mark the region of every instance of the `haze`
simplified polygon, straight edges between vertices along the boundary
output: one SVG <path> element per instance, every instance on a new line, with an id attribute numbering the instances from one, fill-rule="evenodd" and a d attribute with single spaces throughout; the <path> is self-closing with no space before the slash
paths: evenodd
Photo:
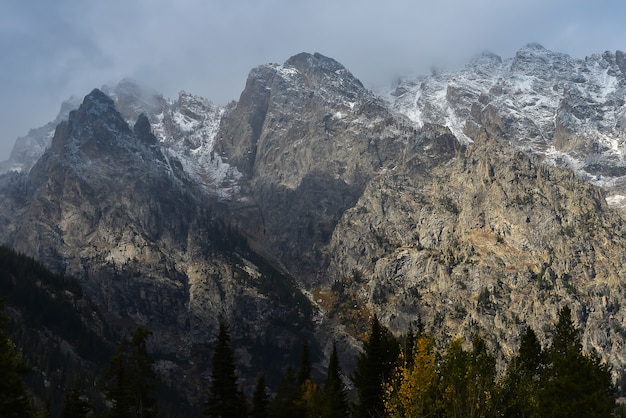
<path id="1" fill-rule="evenodd" d="M 398 75 L 426 72 L 433 65 L 456 65 L 487 49 L 507 58 L 526 43 L 537 42 L 551 50 L 563 52 L 579 58 L 608 50 L 626 49 L 626 3 L 619 0 L 577 1 L 553 0 L 439 0 L 435 1 L 395 0 L 378 1 L 354 0 L 333 1 L 241 0 L 236 1 L 200 0 L 111 0 L 104 2 L 73 0 L 8 0 L 0 3 L 0 161 L 7 158 L 16 138 L 55 118 L 61 102 L 72 95 L 83 96 L 95 87 L 116 83 L 124 77 L 131 77 L 173 98 L 182 89 L 222 104 L 239 97 L 250 68 L 269 62 L 282 62 L 298 52 L 319 52 L 338 60 L 369 88 L 386 88 Z"/>

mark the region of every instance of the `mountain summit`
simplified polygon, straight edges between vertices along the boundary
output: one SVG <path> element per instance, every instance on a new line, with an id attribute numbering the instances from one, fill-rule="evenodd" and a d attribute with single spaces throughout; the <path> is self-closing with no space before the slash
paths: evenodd
<path id="1" fill-rule="evenodd" d="M 609 193 L 609 202 L 618 203 L 625 193 L 626 163 L 624 138 L 626 134 L 626 77 L 623 52 L 607 52 L 582 59 L 575 59 L 565 54 L 550 51 L 537 44 L 529 44 L 519 50 L 514 57 L 502 60 L 492 55 L 483 55 L 458 71 L 441 71 L 435 75 L 403 79 L 388 96 L 393 109 L 407 116 L 417 124 L 434 123 L 448 125 L 455 135 L 469 143 L 481 129 L 487 129 L 503 138 L 515 147 L 539 157 L 550 164 L 572 169 L 582 178 L 606 189 Z"/>
<path id="2" fill-rule="evenodd" d="M 324 55 L 301 53 L 280 64 L 264 64 L 251 70 L 239 100 L 223 107 L 183 91 L 172 101 L 127 79 L 115 87 L 92 90 L 47 136 L 47 146 L 31 152 L 32 162 L 0 176 L 0 235 L 3 244 L 36 258 L 58 272 L 76 276 L 106 323 L 120 334 L 139 325 L 153 330 L 158 372 L 190 401 L 198 403 L 214 334 L 220 321 L 230 323 L 246 387 L 251 386 L 259 370 L 279 371 L 293 360 L 294 350 L 306 337 L 319 367 L 337 339 L 346 369 L 352 369 L 361 338 L 374 314 L 396 334 L 421 325 L 440 342 L 480 334 L 501 360 L 511 356 L 525 327 L 532 326 L 541 342 L 547 342 L 561 306 L 570 305 L 586 351 L 597 350 L 616 372 L 625 366 L 626 312 L 619 304 L 625 297 L 626 223 L 615 207 L 622 193 L 626 171 L 624 135 L 626 123 L 624 53 L 607 53 L 580 60 L 531 44 L 506 59 L 485 52 L 460 70 L 404 79 L 384 99 L 367 89 L 344 66 Z M 278 371 L 268 379 L 276 387 Z"/>

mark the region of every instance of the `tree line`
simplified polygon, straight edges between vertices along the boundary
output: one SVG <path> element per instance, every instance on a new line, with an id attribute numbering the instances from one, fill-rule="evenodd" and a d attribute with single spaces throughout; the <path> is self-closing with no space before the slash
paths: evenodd
<path id="1" fill-rule="evenodd" d="M 454 339 L 441 349 L 421 326 L 396 339 L 374 316 L 361 353 L 357 355 L 355 371 L 348 376 L 342 372 L 335 342 L 332 346 L 325 379 L 321 382 L 313 381 L 308 342 L 302 344 L 299 368 L 288 366 L 274 393 L 266 386 L 264 375 L 259 375 L 254 393 L 247 397 L 239 383 L 229 329 L 225 323 L 220 324 L 212 360 L 212 370 L 203 413 L 210 417 L 279 417 L 549 417 L 604 417 L 625 415 L 615 406 L 616 388 L 612 381 L 610 367 L 602 363 L 597 353 L 583 353 L 579 329 L 575 327 L 568 306 L 560 310 L 551 344 L 543 348 L 531 326 L 522 333 L 517 353 L 510 359 L 503 373 L 498 377 L 495 356 L 490 352 L 484 340 L 477 332 L 466 349 L 461 339 Z M 107 418 L 159 417 L 159 403 L 153 391 L 158 378 L 153 368 L 154 361 L 146 348 L 151 332 L 140 327 L 120 342 L 98 384 L 105 400 L 103 409 L 98 410 L 77 385 L 67 386 L 60 416 L 68 418 L 97 417 Z M 36 410 L 21 380 L 28 369 L 6 333 L 7 317 L 0 317 L 0 417 L 48 417 L 45 407 Z"/>
<path id="2" fill-rule="evenodd" d="M 220 323 L 212 361 L 212 373 L 205 404 L 199 408 L 208 416 L 302 417 L 390 417 L 573 416 L 609 416 L 615 412 L 616 389 L 611 380 L 611 369 L 594 353 L 583 353 L 580 332 L 573 324 L 571 310 L 566 306 L 560 311 L 550 344 L 543 348 L 531 326 L 521 335 L 519 348 L 501 373 L 496 373 L 496 359 L 479 333 L 467 345 L 456 339 L 441 347 L 421 326 L 397 338 L 374 317 L 351 375 L 341 372 L 336 343 L 332 346 L 325 379 L 312 379 L 309 346 L 305 343 L 302 347 L 299 367 L 287 366 L 278 385 L 270 390 L 263 375 L 259 375 L 255 392 L 245 394 L 239 384 L 228 326 Z M 11 327 L 7 315 L 0 315 L 0 417 L 56 416 L 149 417 L 167 414 L 164 395 L 155 390 L 158 380 L 152 366 L 154 362 L 147 349 L 150 331 L 140 328 L 121 340 L 116 350 L 82 323 L 72 301 L 83 296 L 80 284 L 74 279 L 50 273 L 45 266 L 0 246 L 0 293 L 5 294 L 13 316 L 21 325 Z M 100 365 L 80 382 L 75 377 L 81 364 L 71 364 L 59 346 L 51 347 L 35 330 L 50 330 L 74 344 L 78 352 Z M 46 392 L 53 405 L 33 405 L 32 391 L 34 383 L 42 387 L 38 394 Z M 30 363 L 37 372 L 29 374 L 25 363 Z M 92 387 L 85 393 L 89 381 Z"/>
<path id="3" fill-rule="evenodd" d="M 303 346 L 299 370 L 289 366 L 274 395 L 270 397 L 264 384 L 264 377 L 260 376 L 250 405 L 238 386 L 228 328 L 221 324 L 214 356 L 210 390 L 204 413 L 211 417 L 407 417 L 597 417 L 624 416 L 624 411 L 616 408 L 616 388 L 612 381 L 610 367 L 602 363 L 597 353 L 584 353 L 579 330 L 575 326 L 568 306 L 560 310 L 552 341 L 547 347 L 542 347 L 533 328 L 527 327 L 521 337 L 517 354 L 510 359 L 503 373 L 497 374 L 495 356 L 490 352 L 484 339 L 477 332 L 466 349 L 461 339 L 454 339 L 443 348 L 438 347 L 433 337 L 420 327 L 397 339 L 374 317 L 362 351 L 356 358 L 356 368 L 349 377 L 343 375 L 338 360 L 336 344 L 332 348 L 325 381 L 319 386 L 311 380 L 311 369 L 306 342 Z"/>

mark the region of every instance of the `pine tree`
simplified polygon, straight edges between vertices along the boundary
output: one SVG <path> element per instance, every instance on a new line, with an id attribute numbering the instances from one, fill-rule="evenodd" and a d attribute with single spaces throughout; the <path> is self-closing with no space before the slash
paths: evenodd
<path id="1" fill-rule="evenodd" d="M 545 355 L 541 346 L 533 329 L 529 325 L 522 335 L 518 355 L 512 358 L 510 362 L 503 380 L 500 399 L 503 415 L 508 416 L 516 416 L 525 417 L 536 416 L 538 400 L 537 395 L 541 386 L 541 379 L 545 366 Z"/>
<path id="2" fill-rule="evenodd" d="M 276 394 L 270 405 L 270 416 L 277 418 L 285 417 L 283 418 L 300 417 L 304 415 L 303 408 L 297 403 L 301 396 L 301 391 L 297 384 L 296 370 L 292 366 L 288 366 L 284 376 L 279 383 Z"/>
<path id="3" fill-rule="evenodd" d="M 20 418 L 33 416 L 34 411 L 31 400 L 26 391 L 22 382 L 22 377 L 28 373 L 29 369 L 22 361 L 21 356 L 6 333 L 5 330 L 8 325 L 8 319 L 4 314 L 0 314 L 0 416 L 8 418 Z M 0 309 L 4 303 L 0 300 Z"/>
<path id="4" fill-rule="evenodd" d="M 496 358 L 489 352 L 485 341 L 479 334 L 475 334 L 472 340 L 472 345 L 470 369 L 470 378 L 468 383 L 470 396 L 470 409 L 471 413 L 467 416 L 472 416 L 481 417 L 494 415 L 494 398 L 496 394 L 496 386 L 495 382 L 496 372 Z"/>
<path id="5" fill-rule="evenodd" d="M 253 396 L 252 405 L 251 418 L 267 418 L 268 416 L 269 397 L 266 390 L 265 377 L 264 375 L 261 375 L 258 380 Z"/>
<path id="6" fill-rule="evenodd" d="M 237 386 L 237 380 L 232 349 L 230 343 L 230 336 L 228 328 L 225 324 L 220 323 L 219 330 L 214 355 L 213 355 L 211 380 L 209 397 L 205 405 L 204 415 L 217 418 L 234 417 L 240 417 L 245 416 L 246 407 L 245 400 Z"/>
<path id="7" fill-rule="evenodd" d="M 306 339 L 305 339 L 302 346 L 301 353 L 300 365 L 297 378 L 297 382 L 298 386 L 303 386 L 306 382 L 306 381 L 311 379 L 311 375 L 312 367 L 310 357 L 310 352 L 308 343 Z"/>
<path id="8" fill-rule="evenodd" d="M 540 416 L 563 417 L 581 416 L 588 417 L 602 417 L 610 415 L 615 405 L 615 389 L 612 383 L 610 367 L 600 362 L 600 358 L 595 353 L 583 354 L 580 333 L 573 324 L 570 307 L 565 306 L 560 311 L 553 341 L 547 352 L 548 363 L 542 381 L 542 387 L 539 393 L 538 411 Z"/>
<path id="9" fill-rule="evenodd" d="M 469 399 L 467 378 L 469 373 L 470 354 L 462 348 L 462 340 L 453 340 L 448 346 L 444 355 L 443 355 L 441 367 L 443 400 L 444 404 L 445 412 L 444 416 L 453 417 L 459 417 L 466 416 L 468 399 Z"/>
<path id="10" fill-rule="evenodd" d="M 330 356 L 325 384 L 322 392 L 322 396 L 320 412 L 320 416 L 326 418 L 339 418 L 348 416 L 349 411 L 345 386 L 341 378 L 341 370 L 336 345 L 336 341 L 333 341 L 332 351 Z"/>
<path id="11" fill-rule="evenodd" d="M 516 366 L 518 370 L 526 376 L 533 379 L 540 375 L 541 372 L 545 365 L 544 353 L 540 343 L 534 331 L 531 327 L 527 327 L 521 338 L 519 352 L 516 361 Z"/>
<path id="12" fill-rule="evenodd" d="M 66 390 L 62 408 L 61 417 L 66 418 L 84 418 L 90 415 L 95 407 L 82 397 L 79 389 L 78 384 L 74 384 L 71 388 Z"/>
<path id="13" fill-rule="evenodd" d="M 384 394 L 383 383 L 393 375 L 400 350 L 397 342 L 387 329 L 379 323 L 378 318 L 374 316 L 370 332 L 362 353 L 357 356 L 357 365 L 351 379 L 357 390 L 359 403 L 354 406 L 354 417 L 360 417 L 381 416 L 384 412 Z"/>
<path id="14" fill-rule="evenodd" d="M 415 351 L 416 339 L 420 336 L 419 332 L 417 336 L 415 334 L 412 326 L 410 326 L 408 331 L 406 335 L 402 339 L 402 352 L 404 360 L 408 369 L 412 366 L 414 349 Z"/>
<path id="15" fill-rule="evenodd" d="M 157 375 L 151 368 L 154 361 L 147 351 L 147 340 L 152 335 L 150 331 L 139 327 L 131 335 L 131 339 L 123 338 L 115 355 L 111 358 L 103 379 L 103 390 L 106 397 L 113 405 L 110 416 L 123 418 L 124 417 L 156 417 L 158 413 L 157 401 L 151 394 L 154 388 Z"/>
<path id="16" fill-rule="evenodd" d="M 568 306 L 564 306 L 559 312 L 558 320 L 556 325 L 554 338 L 549 350 L 549 355 L 554 358 L 566 356 L 570 353 L 582 353 L 582 345 L 579 331 L 575 328 L 571 314 L 571 310 Z"/>

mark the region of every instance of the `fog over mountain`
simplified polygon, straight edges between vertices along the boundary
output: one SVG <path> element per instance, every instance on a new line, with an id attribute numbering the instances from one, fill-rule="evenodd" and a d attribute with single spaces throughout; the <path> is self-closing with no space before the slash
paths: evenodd
<path id="1" fill-rule="evenodd" d="M 464 63 L 473 55 L 489 50 L 502 56 L 512 56 L 522 45 L 537 41 L 550 50 L 564 52 L 578 58 L 606 50 L 625 49 L 621 43 L 626 37 L 623 21 L 625 4 L 615 0 L 592 3 L 580 1 L 466 2 L 458 0 L 432 1 L 345 1 L 291 2 L 280 0 L 230 2 L 188 0 L 177 2 L 137 0 L 130 3 L 117 0 L 101 3 L 64 0 L 52 3 L 40 0 L 21 2 L 10 0 L 0 4 L 0 88 L 3 93 L 0 103 L 0 160 L 6 159 L 16 138 L 25 135 L 32 126 L 40 126 L 54 118 L 61 102 L 73 95 L 82 97 L 94 87 L 115 83 L 126 77 L 136 78 L 173 98 L 181 90 L 193 92 L 221 105 L 239 97 L 248 69 L 265 62 L 283 62 L 285 58 L 301 51 L 317 51 L 340 60 L 368 87 L 387 87 L 394 77 L 412 72 L 427 73 L 431 66 Z"/>
<path id="2" fill-rule="evenodd" d="M 539 344 L 547 348 L 563 306 L 570 307 L 578 352 L 591 353 L 611 367 L 605 380 L 625 381 L 626 310 L 621 306 L 626 294 L 626 223 L 623 210 L 626 199 L 626 54 L 618 49 L 578 58 L 531 42 L 507 57 L 484 52 L 457 69 L 435 68 L 425 74 L 402 77 L 385 90 L 372 91 L 341 61 L 319 53 L 300 52 L 281 62 L 251 67 L 237 100 L 221 105 L 191 91 L 169 96 L 127 78 L 61 103 L 59 115 L 17 140 L 10 160 L 0 163 L 0 244 L 35 259 L 57 274 L 77 278 L 49 293 L 47 281 L 4 274 L 11 298 L 11 318 L 19 324 L 46 305 L 21 303 L 43 293 L 66 302 L 58 311 L 79 324 L 93 346 L 107 348 L 139 326 L 150 329 L 155 371 L 176 403 L 196 412 L 163 416 L 199 416 L 212 366 L 208 361 L 219 322 L 229 323 L 242 385 L 250 393 L 260 372 L 268 372 L 268 387 L 276 389 L 283 369 L 294 362 L 296 346 L 307 340 L 319 382 L 335 341 L 346 374 L 358 367 L 365 332 L 375 316 L 396 337 L 422 327 L 441 346 L 458 337 L 467 343 L 479 333 L 501 373 L 517 352 L 522 332 L 532 326 Z M 78 370 L 104 363 L 60 326 L 48 332 L 38 324 L 25 326 L 20 345 L 36 361 L 41 341 L 53 342 Z M 66 387 L 71 374 L 52 364 L 37 366 L 41 376 L 58 376 L 60 382 L 40 387 L 40 397 L 61 402 L 48 388 Z M 95 388 L 96 372 L 85 377 L 84 387 Z M 16 282 L 30 290 L 19 295 Z"/>

